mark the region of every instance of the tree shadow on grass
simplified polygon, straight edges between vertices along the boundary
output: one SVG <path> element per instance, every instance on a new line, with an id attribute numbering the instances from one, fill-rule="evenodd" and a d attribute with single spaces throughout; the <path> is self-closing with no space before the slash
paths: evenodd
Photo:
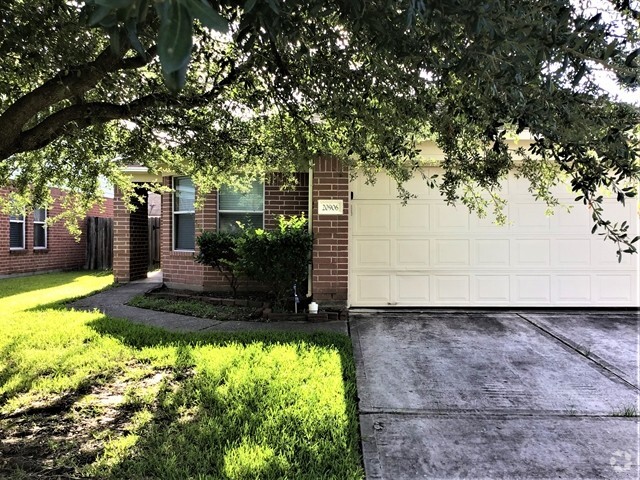
<path id="1" fill-rule="evenodd" d="M 314 334 L 247 332 L 236 333 L 190 334 L 173 333 L 116 319 L 101 318 L 90 322 L 89 326 L 102 335 L 110 335 L 131 348 L 172 347 L 176 352 L 176 364 L 172 377 L 166 379 L 154 398 L 152 417 L 130 437 L 106 449 L 93 474 L 110 478 L 314 478 L 362 478 L 356 407 L 355 374 L 350 339 L 343 335 L 323 333 Z M 342 379 L 340 408 L 336 409 L 309 394 L 304 383 L 287 381 L 287 368 L 281 366 L 268 373 L 248 378 L 252 371 L 240 363 L 223 363 L 212 370 L 202 367 L 194 357 L 198 348 L 239 346 L 258 350 L 284 346 L 303 355 L 311 348 L 330 351 L 339 354 Z M 225 353 L 220 349 L 214 355 Z"/>

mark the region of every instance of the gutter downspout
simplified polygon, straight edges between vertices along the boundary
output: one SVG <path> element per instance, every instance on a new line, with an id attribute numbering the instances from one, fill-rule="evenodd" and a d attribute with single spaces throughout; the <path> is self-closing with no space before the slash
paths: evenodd
<path id="1" fill-rule="evenodd" d="M 308 185 L 308 230 L 313 236 L 313 175 L 314 167 L 312 164 L 309 168 Z M 313 293 L 313 282 L 312 278 L 313 268 L 313 248 L 312 250 L 312 258 L 308 268 L 308 278 L 307 293 L 307 297 L 312 297 Z"/>

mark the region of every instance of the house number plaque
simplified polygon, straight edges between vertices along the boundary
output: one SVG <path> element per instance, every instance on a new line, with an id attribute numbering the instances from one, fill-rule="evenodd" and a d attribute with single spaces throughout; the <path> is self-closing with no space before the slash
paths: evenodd
<path id="1" fill-rule="evenodd" d="M 318 200 L 318 211 L 319 215 L 339 215 L 343 214 L 343 200 Z"/>

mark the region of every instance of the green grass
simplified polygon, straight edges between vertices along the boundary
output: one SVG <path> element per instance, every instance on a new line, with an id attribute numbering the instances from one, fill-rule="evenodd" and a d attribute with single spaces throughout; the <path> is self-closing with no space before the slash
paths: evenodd
<path id="1" fill-rule="evenodd" d="M 143 295 L 137 295 L 130 300 L 127 304 L 136 307 L 159 311 L 189 315 L 204 318 L 220 320 L 226 321 L 231 320 L 248 320 L 250 316 L 257 308 L 219 305 L 214 305 L 206 302 L 195 300 L 172 300 L 161 298 L 155 298 Z"/>
<path id="2" fill-rule="evenodd" d="M 137 325 L 96 312 L 67 311 L 62 305 L 69 300 L 109 286 L 112 280 L 110 276 L 81 273 L 68 273 L 0 280 L 0 428 L 5 440 L 0 449 L 0 478 L 63 477 L 122 478 L 301 479 L 363 479 L 359 447 L 356 408 L 355 373 L 349 337 L 333 334 L 250 333 L 228 334 L 179 334 Z"/>
<path id="3" fill-rule="evenodd" d="M 629 406 L 624 406 L 619 408 L 619 409 L 614 411 L 611 416 L 620 417 L 635 417 L 639 416 L 636 407 L 632 405 L 627 405 Z"/>

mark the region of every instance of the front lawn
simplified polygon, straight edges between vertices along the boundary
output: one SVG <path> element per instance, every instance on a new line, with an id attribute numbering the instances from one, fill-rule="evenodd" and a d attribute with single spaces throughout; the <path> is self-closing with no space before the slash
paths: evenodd
<path id="1" fill-rule="evenodd" d="M 349 338 L 333 334 L 242 333 L 238 334 L 178 334 L 140 326 L 99 314 L 65 310 L 62 302 L 108 286 L 113 279 L 108 275 L 80 273 L 65 273 L 0 280 L 0 478 L 45 478 L 62 477 L 183 479 L 188 478 L 292 478 L 362 478 L 356 411 L 355 373 Z"/>

